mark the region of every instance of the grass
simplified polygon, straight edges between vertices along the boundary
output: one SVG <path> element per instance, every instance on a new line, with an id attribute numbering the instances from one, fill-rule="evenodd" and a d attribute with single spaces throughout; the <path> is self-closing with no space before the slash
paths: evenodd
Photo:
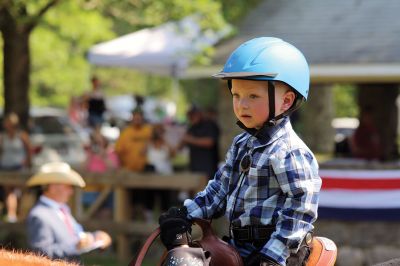
<path id="1" fill-rule="evenodd" d="M 129 262 L 128 261 L 124 262 L 119 261 L 115 256 L 116 255 L 106 255 L 108 256 L 100 255 L 95 255 L 89 254 L 91 255 L 83 255 L 82 258 L 83 264 L 86 266 L 111 266 L 128 265 Z"/>
<path id="2" fill-rule="evenodd" d="M 126 260 L 122 261 L 118 259 L 116 254 L 114 250 L 108 250 L 104 252 L 98 251 L 94 251 L 90 253 L 82 255 L 82 259 L 83 265 L 88 266 L 113 266 L 128 265 L 131 259 L 133 259 L 141 246 L 143 242 L 139 241 L 132 241 L 131 251 L 130 258 Z M 142 264 L 144 266 L 151 266 L 158 265 L 160 259 L 165 249 L 164 248 L 161 243 L 161 241 L 157 240 L 153 244 L 148 251 L 146 255 Z M 130 240 L 135 240 L 134 238 Z"/>

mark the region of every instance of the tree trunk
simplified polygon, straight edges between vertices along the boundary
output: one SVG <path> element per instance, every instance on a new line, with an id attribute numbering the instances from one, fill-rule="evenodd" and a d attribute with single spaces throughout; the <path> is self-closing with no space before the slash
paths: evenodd
<path id="1" fill-rule="evenodd" d="M 398 119 L 398 112 L 396 104 L 396 100 L 398 95 L 398 84 L 360 84 L 358 87 L 358 99 L 361 111 L 366 108 L 372 110 L 373 120 L 378 130 L 378 134 L 380 135 L 380 139 L 382 151 L 382 159 L 387 160 L 398 159 L 397 131 Z"/>
<path id="2" fill-rule="evenodd" d="M 29 111 L 29 84 L 30 62 L 30 57 L 29 42 L 30 30 L 18 25 L 15 21 L 8 21 L 7 25 L 3 25 L 2 33 L 4 44 L 3 50 L 4 58 L 3 72 L 4 74 L 4 87 L 5 113 L 12 112 L 17 113 L 20 118 L 21 127 L 26 128 L 27 126 Z"/>
<path id="3" fill-rule="evenodd" d="M 328 153 L 332 153 L 334 148 L 334 131 L 331 124 L 334 114 L 333 98 L 331 85 L 317 85 L 313 84 L 307 101 L 302 108 L 300 114 L 301 126 L 301 130 L 300 134 L 303 140 L 313 152 Z"/>

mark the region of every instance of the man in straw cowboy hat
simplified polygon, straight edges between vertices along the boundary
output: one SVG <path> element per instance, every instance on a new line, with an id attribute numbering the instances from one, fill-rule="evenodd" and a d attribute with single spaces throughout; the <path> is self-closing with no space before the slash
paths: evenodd
<path id="1" fill-rule="evenodd" d="M 67 203 L 73 193 L 73 187 L 84 187 L 85 183 L 81 176 L 71 168 L 68 164 L 61 162 L 52 162 L 43 165 L 38 172 L 27 181 L 27 186 L 42 186 L 43 192 L 38 201 L 31 210 L 27 219 L 28 239 L 30 247 L 37 251 L 46 255 L 51 258 L 63 259 L 71 261 L 79 261 L 79 255 L 97 248 L 103 249 L 109 246 L 112 242 L 110 236 L 103 231 L 85 232 L 82 227 L 72 216 Z"/>

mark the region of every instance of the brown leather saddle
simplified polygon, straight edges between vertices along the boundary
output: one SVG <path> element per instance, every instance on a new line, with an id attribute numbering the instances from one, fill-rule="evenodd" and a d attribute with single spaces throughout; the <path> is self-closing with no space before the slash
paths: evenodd
<path id="1" fill-rule="evenodd" d="M 234 248 L 224 241 L 217 237 L 211 226 L 209 221 L 201 219 L 195 219 L 194 223 L 198 225 L 202 232 L 202 238 L 199 240 L 194 240 L 190 248 L 196 249 L 200 248 L 209 255 L 211 259 L 206 261 L 211 266 L 225 265 L 236 266 L 243 266 L 243 262 L 238 252 Z M 306 265 L 309 266 L 333 266 L 336 260 L 337 254 L 337 248 L 334 242 L 328 238 L 316 236 L 312 240 L 312 250 Z M 160 229 L 158 227 L 147 239 L 136 257 L 130 262 L 129 266 L 141 266 L 145 256 L 152 243 L 153 243 L 160 233 Z M 159 265 L 163 265 L 164 260 L 168 254 L 166 252 L 161 259 Z M 198 253 L 198 250 L 193 250 L 194 253 Z"/>

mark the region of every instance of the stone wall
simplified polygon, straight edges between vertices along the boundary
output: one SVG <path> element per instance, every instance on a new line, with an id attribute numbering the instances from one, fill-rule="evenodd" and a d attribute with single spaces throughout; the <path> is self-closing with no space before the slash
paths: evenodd
<path id="1" fill-rule="evenodd" d="M 364 266 L 377 264 L 395 258 L 400 258 L 400 222 L 361 222 L 330 220 L 325 220 L 319 219 L 315 225 L 315 234 L 321 236 L 327 237 L 331 239 L 336 243 L 338 250 L 337 266 Z"/>

